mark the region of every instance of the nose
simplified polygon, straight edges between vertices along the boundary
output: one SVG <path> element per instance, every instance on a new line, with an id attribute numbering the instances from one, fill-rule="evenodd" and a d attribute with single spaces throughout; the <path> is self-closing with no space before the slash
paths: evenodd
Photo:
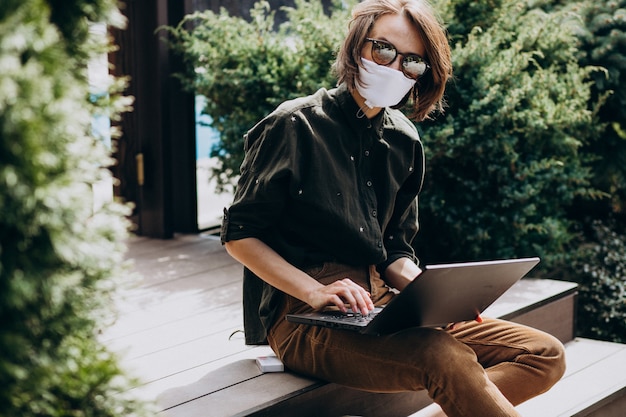
<path id="1" fill-rule="evenodd" d="M 397 54 L 395 58 L 388 66 L 399 71 L 403 70 L 402 69 L 402 62 L 404 58 L 404 57 L 402 54 L 398 53 Z"/>

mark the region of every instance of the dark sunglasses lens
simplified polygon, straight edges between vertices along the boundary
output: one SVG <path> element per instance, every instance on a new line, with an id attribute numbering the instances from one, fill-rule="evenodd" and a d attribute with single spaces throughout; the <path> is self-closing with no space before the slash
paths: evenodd
<path id="1" fill-rule="evenodd" d="M 426 62 L 418 56 L 407 56 L 403 61 L 403 71 L 412 78 L 416 78 L 424 74 L 428 68 Z"/>
<path id="2" fill-rule="evenodd" d="M 387 65 L 395 60 L 396 54 L 396 49 L 391 45 L 387 43 L 378 41 L 372 43 L 372 56 L 375 62 L 381 65 Z"/>

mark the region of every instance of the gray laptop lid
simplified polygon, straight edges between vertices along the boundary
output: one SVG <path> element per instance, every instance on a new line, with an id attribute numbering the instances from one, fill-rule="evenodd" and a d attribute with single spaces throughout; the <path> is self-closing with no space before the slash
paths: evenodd
<path id="1" fill-rule="evenodd" d="M 528 273 L 541 260 L 535 258 L 527 258 L 448 264 L 426 266 L 423 272 L 378 313 L 369 323 L 352 327 L 328 323 L 329 327 L 339 327 L 359 331 L 365 334 L 387 334 L 411 327 L 433 327 L 444 326 L 450 323 L 473 320 L 516 282 Z M 293 315 L 286 318 L 291 321 L 320 325 L 327 325 L 323 322 L 329 318 L 323 313 L 313 313 L 299 317 Z"/>

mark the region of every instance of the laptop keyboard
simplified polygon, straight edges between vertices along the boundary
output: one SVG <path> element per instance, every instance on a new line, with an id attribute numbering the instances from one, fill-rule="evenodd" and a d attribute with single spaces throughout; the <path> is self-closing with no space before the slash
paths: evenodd
<path id="1" fill-rule="evenodd" d="M 355 313 L 351 312 L 343 313 L 339 311 L 333 312 L 326 312 L 322 318 L 327 319 L 341 320 L 346 323 L 360 324 L 360 325 L 369 323 L 378 313 L 378 310 L 375 310 L 366 315 L 363 315 L 359 313 Z"/>

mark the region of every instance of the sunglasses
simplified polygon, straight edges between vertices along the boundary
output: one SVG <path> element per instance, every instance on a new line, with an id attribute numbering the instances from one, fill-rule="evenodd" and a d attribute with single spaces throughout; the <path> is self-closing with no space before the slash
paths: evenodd
<path id="1" fill-rule="evenodd" d="M 374 62 L 380 65 L 388 66 L 394 62 L 398 55 L 402 56 L 401 68 L 404 75 L 411 79 L 417 79 L 427 71 L 431 66 L 420 56 L 416 54 L 409 54 L 399 53 L 395 47 L 395 46 L 388 42 L 370 38 L 366 38 L 366 41 L 371 42 L 372 44 L 371 54 Z"/>

